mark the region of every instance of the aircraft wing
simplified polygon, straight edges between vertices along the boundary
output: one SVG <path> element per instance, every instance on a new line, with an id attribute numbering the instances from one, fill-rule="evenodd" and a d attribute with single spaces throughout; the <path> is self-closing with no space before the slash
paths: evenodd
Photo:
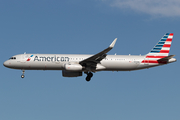
<path id="1" fill-rule="evenodd" d="M 98 53 L 84 60 L 79 62 L 81 65 L 88 63 L 93 63 L 97 64 L 98 63 L 108 55 L 106 53 L 110 51 L 114 46 L 116 42 L 117 38 L 116 37 L 109 47 Z"/>

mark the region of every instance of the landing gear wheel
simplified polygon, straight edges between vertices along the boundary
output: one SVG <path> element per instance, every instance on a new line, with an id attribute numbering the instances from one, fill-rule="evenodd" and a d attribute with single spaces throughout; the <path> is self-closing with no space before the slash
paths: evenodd
<path id="1" fill-rule="evenodd" d="M 90 82 L 88 81 L 90 81 L 92 76 L 93 76 L 93 73 L 89 72 L 90 73 L 87 73 L 86 81 Z"/>
<path id="2" fill-rule="evenodd" d="M 93 78 L 93 73 L 89 72 L 88 76 L 91 78 L 92 76 Z"/>
<path id="3" fill-rule="evenodd" d="M 22 70 L 22 73 L 21 78 L 22 78 L 26 77 L 24 76 L 25 70 Z"/>
<path id="4" fill-rule="evenodd" d="M 21 74 L 21 78 L 24 78 L 26 76 L 22 75 Z"/>
<path id="5" fill-rule="evenodd" d="M 86 78 L 86 82 L 87 80 L 89 82 L 91 79 L 91 77 L 87 76 Z"/>

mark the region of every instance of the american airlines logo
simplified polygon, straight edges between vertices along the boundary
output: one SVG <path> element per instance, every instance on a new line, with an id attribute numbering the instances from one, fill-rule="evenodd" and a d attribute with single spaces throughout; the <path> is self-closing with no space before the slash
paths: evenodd
<path id="1" fill-rule="evenodd" d="M 33 56 L 32 54 L 27 60 L 28 61 L 30 61 Z"/>
<path id="2" fill-rule="evenodd" d="M 49 61 L 54 62 L 58 62 L 62 61 L 60 62 L 69 61 L 69 57 L 59 57 L 55 55 L 54 57 L 38 56 L 35 56 L 34 61 L 46 61 L 51 62 Z"/>

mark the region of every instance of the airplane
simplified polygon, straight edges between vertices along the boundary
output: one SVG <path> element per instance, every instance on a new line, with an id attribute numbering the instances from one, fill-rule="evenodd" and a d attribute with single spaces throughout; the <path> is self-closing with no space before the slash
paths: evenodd
<path id="1" fill-rule="evenodd" d="M 172 57 L 176 56 L 174 55 L 169 55 L 171 44 L 173 37 L 173 33 L 166 33 L 147 55 L 142 55 L 107 55 L 107 54 L 114 46 L 117 40 L 117 38 L 116 37 L 112 43 L 111 43 L 109 47 L 98 53 L 93 55 L 88 55 L 66 54 L 25 54 L 27 53 L 12 56 L 11 58 L 3 63 L 4 66 L 9 68 L 22 70 L 22 73 L 21 78 L 22 78 L 26 77 L 24 76 L 25 70 L 62 70 L 62 76 L 65 77 L 78 77 L 83 75 L 83 71 L 86 75 L 87 73 L 86 81 L 90 81 L 93 76 L 93 73 L 100 71 L 128 71 L 144 69 L 168 64 L 176 61 L 176 59 Z"/>

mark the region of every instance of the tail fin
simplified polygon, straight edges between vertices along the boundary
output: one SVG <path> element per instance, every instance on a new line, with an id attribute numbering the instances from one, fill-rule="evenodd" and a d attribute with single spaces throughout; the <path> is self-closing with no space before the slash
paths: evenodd
<path id="1" fill-rule="evenodd" d="M 147 54 L 146 58 L 153 58 L 149 56 L 151 56 L 155 57 L 155 56 L 159 58 L 163 58 L 169 55 L 169 53 L 172 41 L 173 35 L 173 33 L 166 33 L 156 45 L 157 46 L 154 46 L 152 50 Z"/>
<path id="2" fill-rule="evenodd" d="M 173 35 L 173 33 L 166 33 L 160 40 L 153 48 L 153 49 L 147 54 L 142 62 L 142 63 L 149 64 L 149 63 L 156 64 L 167 64 L 171 58 L 175 56 L 173 55 L 168 56 L 169 54 L 170 49 L 172 41 Z M 175 59 L 174 59 L 170 61 L 172 61 L 173 62 L 177 60 Z"/>

